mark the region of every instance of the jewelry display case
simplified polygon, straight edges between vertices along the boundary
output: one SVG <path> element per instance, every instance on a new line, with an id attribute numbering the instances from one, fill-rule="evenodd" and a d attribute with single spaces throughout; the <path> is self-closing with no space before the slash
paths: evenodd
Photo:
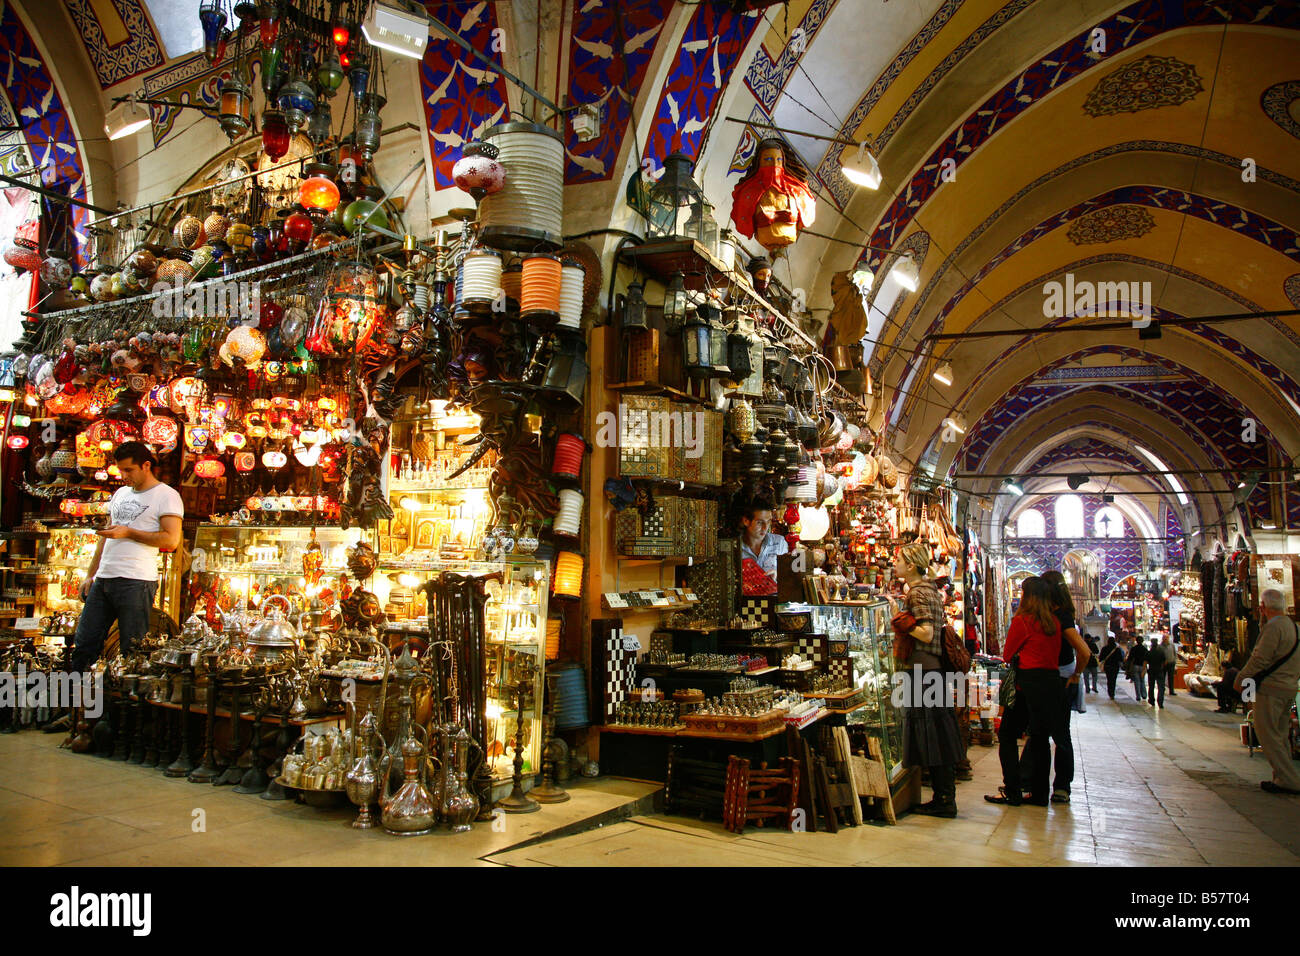
<path id="1" fill-rule="evenodd" d="M 890 623 L 892 612 L 888 601 L 813 605 L 813 631 L 826 634 L 830 646 L 847 643 L 847 657 L 851 665 L 850 683 L 866 690 L 866 703 L 846 716 L 849 727 L 863 729 L 868 736 L 878 739 L 890 782 L 894 781 L 902 771 L 903 714 L 892 703 L 893 678 L 895 663 L 893 647 L 894 633 Z"/>

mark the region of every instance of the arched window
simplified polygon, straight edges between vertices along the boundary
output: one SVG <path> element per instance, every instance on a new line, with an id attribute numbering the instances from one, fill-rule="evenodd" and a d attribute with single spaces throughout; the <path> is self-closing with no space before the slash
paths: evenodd
<path id="1" fill-rule="evenodd" d="M 1017 518 L 1017 538 L 1040 538 L 1045 537 L 1045 519 L 1041 512 L 1033 508 L 1024 510 Z"/>
<path id="2" fill-rule="evenodd" d="M 1124 520 L 1122 515 L 1115 507 L 1107 506 L 1098 510 L 1094 517 L 1094 536 L 1101 538 L 1122 538 L 1124 534 Z"/>
<path id="3" fill-rule="evenodd" d="M 1076 495 L 1068 495 L 1060 495 L 1056 501 L 1054 510 L 1055 518 L 1055 537 L 1068 539 L 1084 538 L 1084 518 L 1082 500 Z"/>

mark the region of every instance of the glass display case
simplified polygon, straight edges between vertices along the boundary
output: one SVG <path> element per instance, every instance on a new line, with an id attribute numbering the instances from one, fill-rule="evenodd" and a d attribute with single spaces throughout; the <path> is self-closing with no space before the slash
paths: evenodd
<path id="1" fill-rule="evenodd" d="M 433 575 L 445 571 L 487 575 L 499 572 L 502 579 L 488 581 L 484 588 L 489 598 L 485 609 L 487 659 L 485 663 L 489 765 L 497 782 L 506 781 L 513 775 L 514 738 L 519 728 L 519 676 L 528 677 L 522 700 L 523 718 L 522 731 L 526 777 L 540 771 L 541 721 L 550 568 L 548 562 L 515 556 L 502 562 L 431 560 L 420 566 L 381 561 L 372 586 L 389 614 L 389 632 L 427 632 L 427 607 L 420 586 Z"/>
<path id="2" fill-rule="evenodd" d="M 825 634 L 831 642 L 848 640 L 848 658 L 852 663 L 853 686 L 866 688 L 867 704 L 848 715 L 847 722 L 879 740 L 890 782 L 894 781 L 902 771 L 903 713 L 892 704 L 893 677 L 895 665 L 893 645 L 894 635 L 890 622 L 893 613 L 887 601 L 813 605 L 813 631 Z"/>

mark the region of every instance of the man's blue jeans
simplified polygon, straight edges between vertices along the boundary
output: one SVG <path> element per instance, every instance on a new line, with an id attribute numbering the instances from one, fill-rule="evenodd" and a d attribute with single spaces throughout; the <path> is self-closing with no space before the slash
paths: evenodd
<path id="1" fill-rule="evenodd" d="M 114 620 L 118 623 L 121 653 L 127 653 L 135 641 L 143 637 L 148 631 L 151 609 L 158 582 L 123 578 L 95 578 L 90 586 L 85 604 L 76 629 L 74 649 L 70 663 L 71 671 L 86 674 L 98 660 Z"/>

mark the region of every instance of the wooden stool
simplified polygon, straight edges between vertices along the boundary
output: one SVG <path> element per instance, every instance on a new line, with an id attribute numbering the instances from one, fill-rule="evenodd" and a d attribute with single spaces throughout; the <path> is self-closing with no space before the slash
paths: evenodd
<path id="1" fill-rule="evenodd" d="M 799 786 L 799 767 L 797 762 L 788 756 L 780 759 L 781 770 L 769 770 L 765 762 L 757 769 L 751 769 L 750 760 L 733 756 L 729 757 L 725 786 L 724 809 L 724 827 L 731 832 L 742 833 L 746 824 L 751 822 L 760 827 L 770 818 L 782 818 L 786 829 L 792 828 Z"/>

